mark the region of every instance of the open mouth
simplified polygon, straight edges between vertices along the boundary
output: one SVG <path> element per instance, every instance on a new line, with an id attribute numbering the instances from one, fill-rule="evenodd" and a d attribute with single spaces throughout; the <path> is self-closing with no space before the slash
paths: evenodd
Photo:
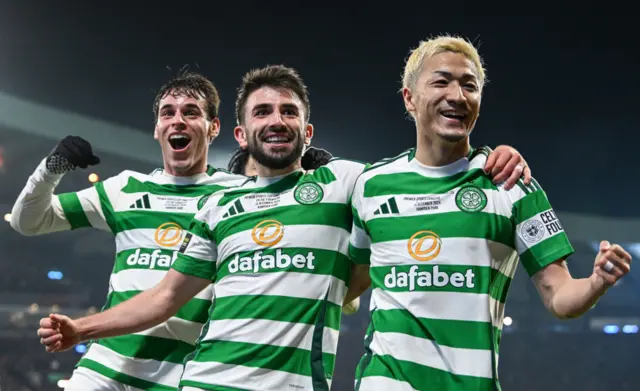
<path id="1" fill-rule="evenodd" d="M 446 118 L 452 120 L 456 120 L 460 122 L 463 122 L 466 117 L 466 114 L 454 111 L 455 110 L 446 110 L 448 111 L 443 111 L 439 114 Z"/>
<path id="2" fill-rule="evenodd" d="M 174 151 L 180 151 L 184 150 L 188 147 L 191 142 L 191 138 L 187 134 L 181 133 L 177 133 L 169 136 L 168 140 L 171 147 Z"/>
<path id="3" fill-rule="evenodd" d="M 290 142 L 291 140 L 292 139 L 285 135 L 272 135 L 263 139 L 263 142 L 267 144 L 285 144 Z"/>

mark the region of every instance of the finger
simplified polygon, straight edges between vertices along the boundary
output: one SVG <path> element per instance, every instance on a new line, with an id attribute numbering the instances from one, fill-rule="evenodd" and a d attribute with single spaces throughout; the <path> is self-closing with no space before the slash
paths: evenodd
<path id="1" fill-rule="evenodd" d="M 58 324 L 58 327 L 62 325 L 67 325 L 70 323 L 71 319 L 68 317 L 64 315 L 54 314 L 50 314 L 50 320 L 55 323 Z"/>
<path id="2" fill-rule="evenodd" d="M 42 338 L 46 338 L 59 333 L 59 331 L 55 329 L 47 328 L 41 328 L 37 330 L 37 335 Z"/>
<path id="3" fill-rule="evenodd" d="M 487 174 L 489 174 L 494 166 L 496 161 L 497 156 L 496 152 L 492 152 L 494 153 L 490 153 L 488 157 L 486 163 L 485 161 L 484 172 Z"/>
<path id="4" fill-rule="evenodd" d="M 497 159 L 495 164 L 491 171 L 491 176 L 494 177 L 504 170 L 505 167 L 511 158 L 511 154 L 509 154 L 505 152 L 500 155 Z"/>
<path id="5" fill-rule="evenodd" d="M 509 190 L 515 186 L 517 182 L 521 177 L 524 169 L 524 165 L 522 163 L 518 163 L 513 170 L 513 171 L 505 183 L 504 188 L 505 190 Z"/>
<path id="6" fill-rule="evenodd" d="M 617 280 L 617 278 L 609 273 L 605 271 L 600 267 L 598 265 L 595 270 L 596 274 L 602 278 L 607 286 L 613 286 Z"/>
<path id="7" fill-rule="evenodd" d="M 53 323 L 55 323 L 49 318 L 41 318 L 39 324 L 40 327 L 43 328 L 55 328 Z"/>
<path id="8" fill-rule="evenodd" d="M 632 259 L 632 256 L 625 249 L 620 246 L 616 244 L 615 244 L 608 249 L 611 251 L 619 257 L 620 257 L 622 261 L 628 264 L 630 264 Z"/>
<path id="9" fill-rule="evenodd" d="M 62 342 L 58 342 L 50 346 L 46 346 L 46 351 L 50 353 L 56 352 L 59 351 L 62 346 Z"/>
<path id="10" fill-rule="evenodd" d="M 608 250 L 610 246 L 611 246 L 609 242 L 605 240 L 604 240 L 600 242 L 600 246 L 599 248 L 600 252 L 603 252 Z"/>
<path id="11" fill-rule="evenodd" d="M 41 338 L 41 343 L 47 346 L 55 345 L 57 343 L 61 341 L 62 341 L 63 337 L 62 334 L 58 334 L 60 333 L 56 334 L 46 338 Z"/>
<path id="12" fill-rule="evenodd" d="M 516 167 L 519 162 L 519 158 L 518 155 L 512 155 L 512 157 L 507 160 L 503 167 L 500 171 L 496 171 L 496 167 L 494 167 L 493 174 L 493 183 L 501 183 L 505 181 L 512 173 Z"/>
<path id="13" fill-rule="evenodd" d="M 524 184 L 528 186 L 533 178 L 531 175 L 531 170 L 527 164 L 528 163 L 523 162 L 524 166 L 523 175 L 524 173 Z"/>
<path id="14" fill-rule="evenodd" d="M 611 250 L 609 250 L 603 254 L 603 256 L 597 261 L 597 266 L 601 267 L 604 271 L 615 276 L 619 278 L 626 274 L 630 271 L 630 266 L 622 257 Z"/>

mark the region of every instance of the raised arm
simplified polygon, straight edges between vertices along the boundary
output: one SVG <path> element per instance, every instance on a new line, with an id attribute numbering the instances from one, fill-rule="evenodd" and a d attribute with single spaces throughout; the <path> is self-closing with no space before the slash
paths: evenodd
<path id="1" fill-rule="evenodd" d="M 99 158 L 93 155 L 91 145 L 86 141 L 78 137 L 68 136 L 62 140 L 48 157 L 42 160 L 34 172 L 28 179 L 25 186 L 19 195 L 12 209 L 10 223 L 12 228 L 24 235 L 31 236 L 67 230 L 91 225 L 100 228 L 107 229 L 101 209 L 98 195 L 94 187 L 77 193 L 62 194 L 58 196 L 54 195 L 54 191 L 64 174 L 78 167 L 84 168 L 99 163 Z"/>

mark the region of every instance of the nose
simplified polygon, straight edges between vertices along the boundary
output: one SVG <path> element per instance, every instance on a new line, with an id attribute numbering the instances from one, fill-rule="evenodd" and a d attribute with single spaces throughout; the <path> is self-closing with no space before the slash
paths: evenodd
<path id="1" fill-rule="evenodd" d="M 452 103 L 459 104 L 463 104 L 467 100 L 461 85 L 458 83 L 450 83 L 448 87 L 447 96 L 447 100 Z"/>
<path id="2" fill-rule="evenodd" d="M 268 126 L 271 128 L 280 128 L 285 126 L 285 124 L 284 119 L 282 114 L 278 112 L 272 112 L 268 119 L 269 119 Z"/>
<path id="3" fill-rule="evenodd" d="M 178 130 L 182 130 L 186 129 L 186 123 L 181 113 L 178 112 L 173 116 L 171 124 L 174 129 Z"/>

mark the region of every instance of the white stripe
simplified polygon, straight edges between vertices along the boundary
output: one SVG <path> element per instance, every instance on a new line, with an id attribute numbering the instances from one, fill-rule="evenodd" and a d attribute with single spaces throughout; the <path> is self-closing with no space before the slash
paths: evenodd
<path id="1" fill-rule="evenodd" d="M 512 259 L 516 250 L 501 243 L 494 242 L 483 238 L 469 238 L 460 237 L 456 238 L 441 238 L 440 251 L 436 258 L 427 262 L 416 260 L 409 255 L 408 248 L 408 240 L 396 240 L 371 244 L 371 267 L 382 266 L 411 265 L 456 265 L 484 267 L 491 267 L 497 270 L 506 262 Z M 425 243 L 423 247 L 428 247 L 432 243 Z"/>
<path id="2" fill-rule="evenodd" d="M 203 362 L 189 361 L 186 364 L 184 373 L 182 379 L 206 384 L 234 388 L 239 388 L 243 390 L 260 391 L 305 390 L 313 390 L 313 386 L 311 377 L 303 376 L 282 371 L 237 365 L 232 365 L 213 362 Z"/>
<path id="3" fill-rule="evenodd" d="M 369 249 L 372 247 L 371 240 L 365 231 L 354 224 L 353 223 L 352 230 L 350 240 L 351 245 L 357 248 L 362 249 Z"/>
<path id="4" fill-rule="evenodd" d="M 315 329 L 313 325 L 258 319 L 227 319 L 210 321 L 204 341 L 213 340 L 219 340 L 285 347 L 293 347 L 310 351 L 312 349 L 313 335 Z M 325 327 L 323 331 L 323 352 L 335 355 L 340 331 Z"/>
<path id="5" fill-rule="evenodd" d="M 215 284 L 215 294 L 217 298 L 227 297 L 239 295 L 252 295 L 257 296 L 262 295 L 281 296 L 319 300 L 323 300 L 328 291 L 328 301 L 342 306 L 347 289 L 344 282 L 332 276 L 293 272 L 289 272 L 275 272 L 254 274 L 228 275 Z"/>
<path id="6" fill-rule="evenodd" d="M 99 199 L 96 187 L 90 187 L 76 193 L 87 219 L 92 227 L 110 231 L 111 228 L 107 224 L 102 210 L 102 206 Z M 114 178 L 109 181 L 102 182 L 107 184 L 118 180 Z M 54 197 L 53 200 L 58 200 L 58 197 Z"/>
<path id="7" fill-rule="evenodd" d="M 387 377 L 379 376 L 370 376 L 362 378 L 360 385 L 359 391 L 417 391 L 406 382 L 393 379 Z"/>
<path id="8" fill-rule="evenodd" d="M 176 364 L 168 362 L 161 362 L 149 359 L 139 359 L 123 356 L 104 346 L 96 344 L 92 344 L 83 358 L 90 359 L 118 372 L 141 379 L 155 383 L 173 387 L 177 387 L 184 367 L 180 364 Z"/>
<path id="9" fill-rule="evenodd" d="M 409 310 L 415 317 L 424 318 L 486 322 L 491 322 L 489 307 L 490 303 L 489 294 L 448 292 L 388 292 L 377 288 L 372 290 L 371 307 L 381 310 L 402 309 Z"/>
<path id="10" fill-rule="evenodd" d="M 518 253 L 521 254 L 530 248 L 554 236 L 565 233 L 553 209 L 548 209 L 533 216 L 517 225 L 516 232 Z"/>
<path id="11" fill-rule="evenodd" d="M 175 317 L 172 317 L 165 322 L 143 331 L 134 334 L 138 335 L 142 335 L 159 337 L 167 339 L 178 340 L 194 345 L 202 330 L 203 324 Z"/>
<path id="12" fill-rule="evenodd" d="M 142 211 L 159 214 L 164 213 L 180 213 L 195 214 L 198 210 L 197 206 L 198 202 L 204 195 L 192 196 L 193 197 L 184 196 L 158 195 L 143 191 L 136 193 L 120 193 L 117 205 L 113 205 L 115 212 L 134 211 Z M 147 194 L 150 208 L 146 208 L 142 199 Z M 138 200 L 141 200 L 142 208 L 135 205 Z M 171 221 L 171 216 L 167 216 L 167 221 Z"/>
<path id="13" fill-rule="evenodd" d="M 348 255 L 349 232 L 344 229 L 331 226 L 319 225 L 289 225 L 284 227 L 284 232 L 281 240 L 273 248 L 285 248 L 298 247 L 320 249 L 338 251 L 344 255 Z M 242 251 L 252 251 L 263 250 L 266 248 L 254 242 L 251 234 L 252 230 L 246 230 L 229 236 L 223 239 L 218 246 L 218 254 L 232 254 Z"/>
<path id="14" fill-rule="evenodd" d="M 444 346 L 427 339 L 419 338 L 399 333 L 388 333 L 374 332 L 373 339 L 370 348 L 375 355 L 390 355 L 399 360 L 409 361 L 421 365 L 446 371 L 454 374 L 478 377 L 492 378 L 492 350 L 467 349 Z"/>
<path id="15" fill-rule="evenodd" d="M 178 250 L 182 244 L 182 240 L 186 232 L 185 229 L 181 230 L 180 235 L 180 240 L 176 239 L 176 244 L 172 246 L 161 246 L 154 241 L 156 229 L 132 229 L 130 230 L 124 231 L 117 233 L 115 238 L 116 244 L 116 252 L 119 252 L 132 249 L 145 248 L 153 249 L 158 248 L 173 250 Z"/>
<path id="16" fill-rule="evenodd" d="M 444 213 L 457 212 L 461 212 L 456 202 L 456 194 L 463 186 L 451 190 L 443 194 L 402 194 L 386 195 L 370 197 L 365 198 L 363 205 L 358 211 L 363 221 L 367 221 L 380 218 L 393 218 L 402 215 L 402 217 L 433 215 Z M 484 213 L 491 213 L 510 218 L 512 214 L 512 205 L 504 193 L 504 190 L 486 189 L 481 189 L 485 194 L 487 198 L 487 204 L 481 212 Z M 381 205 L 387 203 L 390 197 L 395 197 L 399 212 L 395 214 L 391 213 L 374 215 L 375 211 L 379 209 Z"/>
<path id="17" fill-rule="evenodd" d="M 189 242 L 184 252 L 185 255 L 196 258 L 200 260 L 206 261 L 213 262 L 217 261 L 217 249 L 214 242 L 210 240 L 202 238 L 196 235 L 191 234 Z M 214 264 L 210 266 L 214 269 Z"/>
<path id="18" fill-rule="evenodd" d="M 114 292 L 124 292 L 133 290 L 144 291 L 155 287 L 165 276 L 167 272 L 162 270 L 132 269 L 126 269 L 111 275 L 110 285 Z M 210 285 L 193 297 L 196 298 L 211 301 L 214 296 L 213 289 L 213 284 Z"/>

